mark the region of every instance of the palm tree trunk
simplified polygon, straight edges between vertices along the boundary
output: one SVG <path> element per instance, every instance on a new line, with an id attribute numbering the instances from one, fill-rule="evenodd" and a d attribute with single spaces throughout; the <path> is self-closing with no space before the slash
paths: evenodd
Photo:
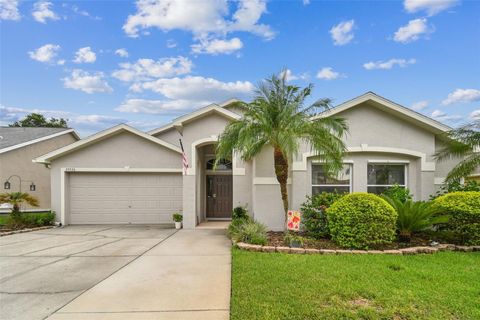
<path id="1" fill-rule="evenodd" d="M 283 203 L 284 211 L 284 218 L 285 230 L 287 226 L 287 216 L 289 204 L 288 201 L 288 192 L 287 188 L 288 170 L 288 161 L 282 152 L 279 148 L 274 148 L 274 163 L 276 178 L 280 185 L 281 195 Z"/>

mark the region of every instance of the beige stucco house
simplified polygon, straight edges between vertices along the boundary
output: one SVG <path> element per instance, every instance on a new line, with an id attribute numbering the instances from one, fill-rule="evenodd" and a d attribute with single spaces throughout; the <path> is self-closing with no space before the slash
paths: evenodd
<path id="1" fill-rule="evenodd" d="M 49 152 L 77 141 L 80 139 L 73 129 L 55 128 L 35 128 L 13 127 L 0 127 L 0 184 L 1 192 L 11 192 L 22 191 L 30 193 L 38 198 L 40 207 L 34 208 L 41 211 L 50 209 L 51 196 L 50 179 L 50 170 L 44 166 L 32 163 L 32 159 Z M 8 206 L 4 205 L 0 211 L 9 211 Z M 22 209 L 34 209 L 30 207 L 26 207 Z"/>
<path id="2" fill-rule="evenodd" d="M 242 114 L 234 99 L 220 104 L 213 104 L 176 119 L 167 125 L 147 133 L 142 132 L 122 124 L 39 157 L 34 161 L 50 166 L 52 193 L 52 207 L 58 214 L 58 220 L 65 224 L 122 223 L 170 223 L 172 212 L 183 211 L 185 228 L 195 228 L 201 221 L 229 219 L 234 206 L 247 206 L 253 216 L 273 230 L 282 230 L 283 216 L 279 187 L 274 174 L 272 149 L 266 148 L 251 161 L 243 162 L 234 154 L 231 161 L 225 159 L 214 171 L 212 165 L 215 158 L 214 147 L 219 135 L 230 121 L 241 118 Z M 440 135 L 451 128 L 373 93 L 369 92 L 336 107 L 317 117 L 345 117 L 349 126 L 349 135 L 345 138 L 348 151 L 344 161 L 344 168 L 336 179 L 324 177 L 322 164 L 306 145 L 292 160 L 288 187 L 292 209 L 298 209 L 306 196 L 316 192 L 336 190 L 350 192 L 379 192 L 396 183 L 408 187 L 416 199 L 426 199 L 438 189 L 454 162 L 436 162 L 432 156 L 442 145 Z M 185 172 L 182 168 L 181 140 L 189 166 Z"/>

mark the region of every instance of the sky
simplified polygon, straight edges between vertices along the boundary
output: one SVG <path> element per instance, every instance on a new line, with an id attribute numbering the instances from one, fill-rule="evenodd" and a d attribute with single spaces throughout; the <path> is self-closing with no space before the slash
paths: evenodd
<path id="1" fill-rule="evenodd" d="M 480 118 L 480 1 L 440 0 L 368 1 L 179 0 L 100 1 L 32 1 L 0 0 L 0 125 L 7 125 L 32 112 L 39 112 L 48 117 L 64 117 L 82 137 L 123 122 L 146 132 L 167 123 L 174 118 L 206 105 L 236 98 L 248 101 L 252 99 L 255 86 L 263 79 L 285 70 L 289 83 L 303 87 L 312 82 L 314 89 L 308 102 L 330 97 L 335 105 L 371 91 L 454 127 Z"/>

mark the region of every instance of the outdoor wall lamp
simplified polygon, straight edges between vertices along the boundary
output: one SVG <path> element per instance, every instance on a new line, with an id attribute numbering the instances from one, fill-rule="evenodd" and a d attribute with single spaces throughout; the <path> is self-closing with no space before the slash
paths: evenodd
<path id="1" fill-rule="evenodd" d="M 31 182 L 30 187 L 30 191 L 34 191 L 36 190 L 36 186 L 33 181 L 22 180 L 20 176 L 16 175 L 11 175 L 4 183 L 4 189 L 6 190 L 10 190 L 11 188 L 11 184 L 9 180 L 14 177 L 18 178 L 19 182 L 19 190 L 21 193 L 21 188 L 22 182 Z"/>

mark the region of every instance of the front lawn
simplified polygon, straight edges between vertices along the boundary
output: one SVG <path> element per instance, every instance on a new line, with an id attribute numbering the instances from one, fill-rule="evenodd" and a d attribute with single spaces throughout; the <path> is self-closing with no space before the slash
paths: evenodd
<path id="1" fill-rule="evenodd" d="M 235 320 L 248 319 L 419 319 L 480 319 L 480 253 L 471 253 L 444 252 L 431 255 L 400 256 L 390 255 L 303 255 L 249 252 L 233 249 L 231 319 Z"/>

